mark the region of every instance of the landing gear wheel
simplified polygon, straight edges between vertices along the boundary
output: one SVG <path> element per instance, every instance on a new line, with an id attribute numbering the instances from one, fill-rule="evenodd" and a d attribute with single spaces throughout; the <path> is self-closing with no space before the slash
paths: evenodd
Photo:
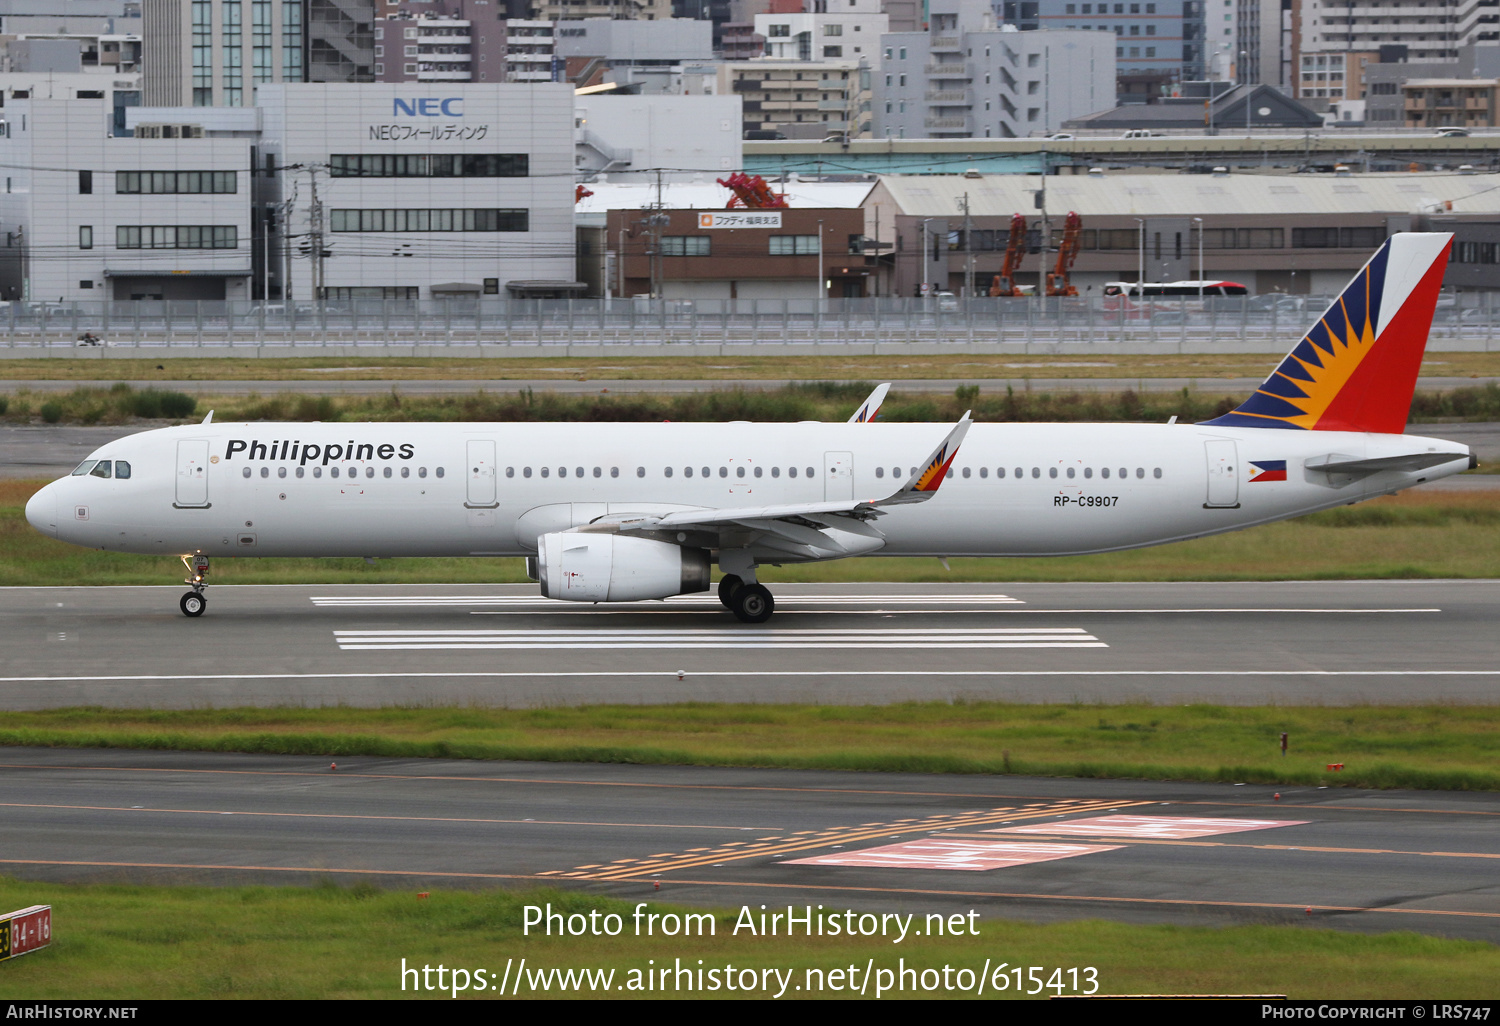
<path id="1" fill-rule="evenodd" d="M 740 621 L 747 623 L 763 623 L 770 619 L 774 610 L 774 599 L 768 589 L 758 584 L 749 584 L 739 589 L 733 596 L 733 612 Z"/>
<path id="2" fill-rule="evenodd" d="M 718 593 L 719 601 L 728 609 L 734 609 L 733 598 L 735 593 L 743 587 L 743 580 L 735 575 L 726 575 L 720 581 L 718 587 Z"/>
<path id="3" fill-rule="evenodd" d="M 206 608 L 206 597 L 199 592 L 187 592 L 180 599 L 180 607 L 183 614 L 189 617 L 197 617 L 202 615 Z"/>

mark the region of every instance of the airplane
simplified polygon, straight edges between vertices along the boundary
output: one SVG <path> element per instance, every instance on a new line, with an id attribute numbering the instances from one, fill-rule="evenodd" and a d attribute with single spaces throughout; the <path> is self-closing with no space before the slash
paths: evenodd
<path id="1" fill-rule="evenodd" d="M 592 603 L 657 599 L 709 590 L 715 563 L 723 573 L 717 596 L 741 622 L 764 623 L 774 613 L 774 596 L 757 578 L 758 567 L 876 554 L 929 557 L 1078 555 L 1150 546 L 1246 528 L 1391 493 L 1478 466 L 1466 445 L 1403 433 L 1452 238 L 1446 233 L 1401 233 L 1390 237 L 1264 382 L 1235 410 L 1199 424 L 974 424 L 968 413 L 954 425 L 872 423 L 888 386 L 880 387 L 847 423 L 363 423 L 226 423 L 213 421 L 146 431 L 108 443 L 27 502 L 26 517 L 37 530 L 67 542 L 111 551 L 180 555 L 189 571 L 180 611 L 192 618 L 204 613 L 211 557 L 520 555 L 547 598 Z"/>

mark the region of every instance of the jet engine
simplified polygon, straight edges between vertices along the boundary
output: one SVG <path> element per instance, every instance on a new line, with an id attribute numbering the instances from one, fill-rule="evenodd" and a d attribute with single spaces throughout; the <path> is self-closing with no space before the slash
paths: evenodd
<path id="1" fill-rule="evenodd" d="M 538 540 L 537 575 L 543 596 L 556 599 L 591 602 L 653 599 L 708 590 L 712 573 L 707 551 L 649 539 L 615 534 L 562 532 L 543 535 Z"/>

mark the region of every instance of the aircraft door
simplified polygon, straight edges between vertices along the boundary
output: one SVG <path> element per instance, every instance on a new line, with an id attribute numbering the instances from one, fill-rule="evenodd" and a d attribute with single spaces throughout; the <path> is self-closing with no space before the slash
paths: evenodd
<path id="1" fill-rule="evenodd" d="M 825 452 L 824 463 L 825 501 L 846 500 L 853 499 L 852 452 Z"/>
<path id="2" fill-rule="evenodd" d="M 1232 440 L 1207 440 L 1205 444 L 1207 467 L 1207 497 L 1204 508 L 1238 508 L 1238 485 L 1239 477 L 1236 442 Z"/>
<path id="3" fill-rule="evenodd" d="M 209 506 L 206 474 L 209 461 L 209 441 L 205 439 L 180 440 L 177 445 L 177 465 L 175 499 L 174 505 L 180 508 L 205 508 Z"/>
<path id="4" fill-rule="evenodd" d="M 488 509 L 498 506 L 497 492 L 496 443 L 492 440 L 470 439 L 467 443 L 467 488 L 465 505 L 470 508 Z"/>

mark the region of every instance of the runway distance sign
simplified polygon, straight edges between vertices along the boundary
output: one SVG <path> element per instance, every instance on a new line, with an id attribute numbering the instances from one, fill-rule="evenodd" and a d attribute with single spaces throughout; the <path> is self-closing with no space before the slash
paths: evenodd
<path id="1" fill-rule="evenodd" d="M 38 905 L 0 915 L 0 961 L 29 953 L 49 945 L 52 938 L 51 929 L 51 906 Z"/>

